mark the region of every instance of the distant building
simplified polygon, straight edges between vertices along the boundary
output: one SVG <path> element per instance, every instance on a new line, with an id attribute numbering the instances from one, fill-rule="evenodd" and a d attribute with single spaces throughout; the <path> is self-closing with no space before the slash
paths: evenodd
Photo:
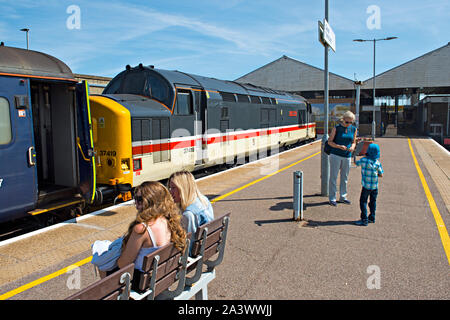
<path id="1" fill-rule="evenodd" d="M 381 133 L 380 126 L 382 121 L 385 125 L 392 124 L 396 127 L 402 122 L 401 126 L 405 126 L 407 118 L 411 123 L 412 110 L 423 95 L 442 94 L 450 94 L 450 43 L 444 46 L 398 66 L 376 76 L 376 93 L 375 106 L 379 109 L 376 113 L 377 134 Z M 247 83 L 300 94 L 316 105 L 316 110 L 323 110 L 324 84 L 324 70 L 286 56 L 282 57 L 247 74 L 235 80 L 242 83 Z M 330 103 L 347 103 L 350 109 L 355 112 L 356 87 L 354 81 L 330 72 L 329 77 L 329 93 Z M 369 134 L 372 120 L 372 111 L 367 111 L 373 104 L 373 77 L 362 82 L 361 90 L 359 120 L 361 134 Z M 408 111 L 408 116 L 403 117 L 403 110 Z"/>
<path id="2" fill-rule="evenodd" d="M 76 80 L 80 81 L 85 80 L 88 82 L 89 86 L 89 90 L 90 94 L 101 94 L 106 86 L 110 81 L 113 78 L 99 76 L 91 75 L 78 74 L 74 74 Z"/>
<path id="3" fill-rule="evenodd" d="M 420 133 L 431 136 L 437 141 L 442 144 L 444 144 L 444 138 L 450 136 L 449 128 L 450 114 L 450 94 L 446 95 L 429 95 L 417 102 L 415 106 L 417 109 L 417 122 Z"/>

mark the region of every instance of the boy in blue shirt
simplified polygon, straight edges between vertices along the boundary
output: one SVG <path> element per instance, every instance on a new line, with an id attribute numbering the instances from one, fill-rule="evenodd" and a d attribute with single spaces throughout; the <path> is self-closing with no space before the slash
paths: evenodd
<path id="1" fill-rule="evenodd" d="M 360 197 L 361 220 L 356 222 L 357 225 L 363 226 L 367 226 L 369 222 L 371 223 L 375 223 L 376 202 L 378 193 L 378 177 L 382 177 L 384 172 L 381 164 L 378 159 L 380 155 L 380 147 L 376 144 L 372 143 L 368 147 L 365 157 L 355 161 L 356 166 L 361 166 L 362 184 L 362 189 Z M 369 198 L 370 200 L 369 204 L 370 214 L 371 215 L 367 216 L 367 203 Z"/>

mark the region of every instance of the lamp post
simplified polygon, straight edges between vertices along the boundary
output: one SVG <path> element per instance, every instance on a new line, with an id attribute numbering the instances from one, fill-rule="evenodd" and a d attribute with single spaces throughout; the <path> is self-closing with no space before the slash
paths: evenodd
<path id="1" fill-rule="evenodd" d="M 375 92 L 376 84 L 375 73 L 376 49 L 375 51 L 376 45 L 376 41 L 389 40 L 397 39 L 397 37 L 386 37 L 388 38 L 374 39 L 355 39 L 352 41 L 358 42 L 362 42 L 373 41 L 373 111 L 372 132 L 372 139 L 375 140 L 376 123 L 375 118 Z"/>
<path id="2" fill-rule="evenodd" d="M 329 179 L 330 171 L 328 155 L 323 151 L 329 136 L 328 134 L 329 120 L 329 81 L 328 60 L 328 56 L 329 46 L 327 42 L 323 42 L 324 48 L 324 107 L 324 130 L 321 143 L 321 196 L 329 196 Z M 329 5 L 329 1 L 325 0 L 325 19 L 328 24 L 329 16 L 328 11 Z"/>
<path id="3" fill-rule="evenodd" d="M 27 51 L 29 48 L 29 30 L 31 29 L 27 28 L 22 28 L 24 29 L 20 29 L 20 31 L 26 32 L 27 47 Z"/>

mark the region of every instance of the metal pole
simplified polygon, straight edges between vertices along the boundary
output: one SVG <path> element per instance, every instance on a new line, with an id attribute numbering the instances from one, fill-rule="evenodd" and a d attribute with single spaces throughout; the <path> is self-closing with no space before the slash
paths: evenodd
<path id="1" fill-rule="evenodd" d="M 27 51 L 29 48 L 29 30 L 31 29 L 27 28 L 22 28 L 24 29 L 20 29 L 20 31 L 26 32 L 27 47 Z"/>
<path id="2" fill-rule="evenodd" d="M 328 81 L 329 77 L 328 66 L 328 46 L 325 42 L 324 48 L 325 62 L 324 83 L 324 133 L 322 137 L 321 151 L 321 196 L 329 196 L 329 158 L 327 154 L 323 151 L 325 143 L 328 139 L 328 128 L 329 124 L 328 120 L 329 110 Z M 325 18 L 328 23 L 328 0 L 325 0 Z"/>
<path id="3" fill-rule="evenodd" d="M 448 100 L 447 113 L 447 123 L 446 134 L 448 137 L 449 133 L 449 129 L 450 113 L 450 100 Z M 449 99 L 448 96 L 447 99 Z"/>
<path id="4" fill-rule="evenodd" d="M 360 90 L 361 82 L 359 81 L 357 81 L 355 82 L 356 86 L 356 99 L 355 103 L 356 119 L 356 126 L 359 132 L 359 118 L 360 100 Z"/>
<path id="5" fill-rule="evenodd" d="M 303 172 L 301 171 L 295 171 L 293 174 L 293 187 L 294 191 L 293 200 L 293 207 L 294 211 L 293 214 L 293 218 L 295 221 L 299 221 L 303 220 Z"/>
<path id="6" fill-rule="evenodd" d="M 372 139 L 375 140 L 376 123 L 375 118 L 375 89 L 376 85 L 375 74 L 375 58 L 376 54 L 375 50 L 376 44 L 376 39 L 374 39 L 373 42 L 373 53 L 374 51 L 373 58 L 374 56 L 373 61 L 373 112 L 372 131 Z"/>

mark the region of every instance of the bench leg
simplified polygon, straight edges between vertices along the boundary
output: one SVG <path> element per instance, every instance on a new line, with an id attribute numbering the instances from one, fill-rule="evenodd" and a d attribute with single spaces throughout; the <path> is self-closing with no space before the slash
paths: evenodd
<path id="1" fill-rule="evenodd" d="M 206 285 L 195 294 L 195 299 L 198 300 L 208 300 L 208 298 L 207 285 Z"/>

